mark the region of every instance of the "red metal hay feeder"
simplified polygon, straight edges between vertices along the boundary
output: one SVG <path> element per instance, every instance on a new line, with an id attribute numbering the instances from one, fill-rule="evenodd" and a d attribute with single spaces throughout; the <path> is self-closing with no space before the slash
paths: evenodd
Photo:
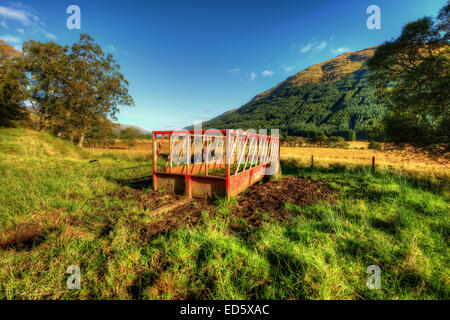
<path id="1" fill-rule="evenodd" d="M 225 196 L 228 200 L 262 179 L 266 175 L 277 174 L 279 169 L 280 149 L 280 137 L 235 130 L 181 130 L 179 131 L 153 131 L 153 185 L 155 190 L 164 190 L 177 193 L 182 193 L 191 198 L 211 198 L 216 195 Z M 164 146 L 165 137 L 168 137 L 168 144 Z"/>

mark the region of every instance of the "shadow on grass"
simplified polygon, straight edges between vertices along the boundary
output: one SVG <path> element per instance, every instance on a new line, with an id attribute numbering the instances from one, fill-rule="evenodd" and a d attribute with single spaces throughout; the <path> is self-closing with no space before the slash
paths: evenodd
<path id="1" fill-rule="evenodd" d="M 146 271 L 138 275 L 138 276 L 133 282 L 130 286 L 127 287 L 127 290 L 130 295 L 132 300 L 141 300 L 143 297 L 144 290 L 148 288 L 153 286 L 159 278 L 158 274 L 154 272 L 150 271 Z"/>
<path id="2" fill-rule="evenodd" d="M 148 172 L 146 168 L 151 172 L 151 166 L 145 165 L 140 166 L 136 166 L 117 169 L 120 171 L 110 172 L 105 175 L 105 178 L 110 181 L 113 181 L 123 186 L 127 186 L 136 189 L 145 189 L 153 186 L 153 179 L 152 175 Z M 142 169 L 145 169 L 145 173 L 143 175 Z"/>
<path id="3" fill-rule="evenodd" d="M 270 265 L 270 271 L 271 277 L 275 283 L 281 287 L 279 293 L 283 292 L 286 296 L 284 297 L 275 297 L 284 299 L 289 298 L 302 299 L 306 299 L 308 295 L 304 281 L 302 281 L 306 274 L 308 266 L 306 262 L 291 254 L 277 250 L 270 249 L 266 251 L 266 258 Z"/>
<path id="4" fill-rule="evenodd" d="M 109 177 L 106 179 L 111 180 L 123 186 L 127 186 L 132 188 L 135 189 L 145 189 L 149 188 L 153 186 L 153 180 L 152 176 L 143 176 L 145 177 L 133 178 L 125 179 L 121 179 Z"/>
<path id="5" fill-rule="evenodd" d="M 373 217 L 369 219 L 369 221 L 371 226 L 376 229 L 382 231 L 386 233 L 394 236 L 398 234 L 398 229 L 396 225 L 395 225 L 393 221 L 388 221 L 384 220 L 374 217 Z"/>
<path id="6" fill-rule="evenodd" d="M 5 232 L 0 239 L 0 249 L 4 249 L 11 248 L 17 251 L 27 251 L 41 244 L 46 241 L 48 234 L 54 229 L 46 230 L 39 224 L 25 223 L 16 229 L 9 232 Z"/>

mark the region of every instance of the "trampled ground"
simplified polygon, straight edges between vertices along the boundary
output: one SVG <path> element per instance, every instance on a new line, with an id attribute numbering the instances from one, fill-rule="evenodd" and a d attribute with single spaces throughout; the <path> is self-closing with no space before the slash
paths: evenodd
<path id="1" fill-rule="evenodd" d="M 85 151 L 45 134 L 9 129 L 0 131 L 0 198 L 0 299 L 98 299 L 103 298 L 126 299 L 356 299 L 449 299 L 449 207 L 448 180 L 418 178 L 413 175 L 381 170 L 374 172 L 367 168 L 303 168 L 293 161 L 283 161 L 284 179 L 254 186 L 229 203 L 217 198 L 213 203 L 151 191 L 150 168 L 147 157 Z M 81 290 L 67 290 L 65 269 L 71 265 L 79 265 L 82 277 Z M 381 268 L 381 290 L 370 290 L 366 287 L 367 267 L 375 264 Z"/>

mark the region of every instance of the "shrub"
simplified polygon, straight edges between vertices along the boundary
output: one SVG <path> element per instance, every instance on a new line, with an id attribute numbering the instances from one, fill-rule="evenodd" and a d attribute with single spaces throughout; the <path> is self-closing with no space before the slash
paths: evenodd
<path id="1" fill-rule="evenodd" d="M 381 150 L 382 148 L 382 144 L 378 142 L 371 141 L 368 146 L 368 150 L 369 149 Z"/>
<path id="2" fill-rule="evenodd" d="M 350 129 L 349 131 L 348 138 L 349 141 L 355 141 L 356 139 L 356 132 L 354 130 Z"/>
<path id="3" fill-rule="evenodd" d="M 339 136 L 330 136 L 329 139 L 330 142 L 336 142 L 341 143 L 345 141 L 345 139 L 343 137 Z"/>
<path id="4" fill-rule="evenodd" d="M 331 144 L 330 142 L 330 147 L 333 148 L 342 148 L 346 149 L 350 148 L 350 144 L 349 144 L 346 142 L 332 142 Z"/>

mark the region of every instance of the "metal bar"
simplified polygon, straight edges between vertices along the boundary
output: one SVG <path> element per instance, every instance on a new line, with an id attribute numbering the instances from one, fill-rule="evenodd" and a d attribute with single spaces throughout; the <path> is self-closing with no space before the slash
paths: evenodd
<path id="1" fill-rule="evenodd" d="M 205 137 L 205 144 L 206 142 L 205 151 L 205 176 L 208 176 L 209 164 L 209 159 L 208 161 L 209 155 L 209 146 L 208 139 L 208 135 L 206 132 Z"/>
<path id="2" fill-rule="evenodd" d="M 157 189 L 157 178 L 155 173 L 156 173 L 157 160 L 156 147 L 156 135 L 157 134 L 153 133 L 152 145 L 153 151 L 153 175 L 152 173 L 153 181 L 153 185 L 155 192 Z"/>
<path id="3" fill-rule="evenodd" d="M 251 150 L 255 140 L 256 140 L 255 138 L 253 139 L 249 142 L 249 148 L 245 163 L 244 165 L 244 169 L 243 169 L 244 171 L 246 167 L 249 159 L 251 155 Z"/>
<path id="4" fill-rule="evenodd" d="M 187 197 L 192 198 L 192 182 L 190 176 L 190 170 L 189 172 L 190 167 L 191 153 L 190 155 L 191 150 L 190 139 L 191 138 L 190 135 L 186 135 L 186 139 L 188 144 L 186 147 L 186 166 L 185 185 L 185 193 Z"/>
<path id="5" fill-rule="evenodd" d="M 191 146 L 190 147 L 189 161 L 190 163 L 192 156 L 190 155 L 194 154 L 194 159 L 193 164 L 195 164 L 195 151 L 196 135 L 194 134 L 192 136 L 193 138 L 193 142 Z M 193 173 L 189 171 L 189 174 Z M 190 139 L 191 135 L 189 138 Z M 190 143 L 190 140 L 189 141 Z"/>
<path id="6" fill-rule="evenodd" d="M 247 136 L 245 141 L 243 145 L 243 149 L 242 149 L 239 160 L 237 166 L 235 173 L 235 175 L 236 175 L 239 169 L 242 159 L 242 158 L 244 154 L 246 145 L 247 145 L 248 137 L 249 136 Z M 245 165 L 244 168 L 243 170 L 245 170 Z"/>
<path id="7" fill-rule="evenodd" d="M 183 145 L 178 155 L 178 159 L 179 158 L 177 163 L 177 167 L 181 162 L 181 154 L 183 153 L 186 143 L 188 137 L 186 134 L 184 141 L 183 140 Z"/>
<path id="8" fill-rule="evenodd" d="M 172 170 L 172 153 L 173 149 L 172 142 L 172 134 L 170 134 L 169 139 L 169 150 L 170 166 L 169 171 L 171 174 Z"/>
<path id="9" fill-rule="evenodd" d="M 162 145 L 163 142 L 166 134 L 163 134 L 158 147 L 157 154 L 158 155 L 159 155 Z"/>
<path id="10" fill-rule="evenodd" d="M 229 201 L 231 196 L 230 183 L 230 164 L 228 160 L 229 150 L 230 149 L 229 142 L 230 132 L 231 131 L 227 130 L 226 138 L 226 149 L 225 151 L 226 157 L 226 197 L 227 201 Z"/>
<path id="11" fill-rule="evenodd" d="M 204 134 L 206 131 L 210 134 L 212 133 L 223 134 L 221 135 L 226 134 L 226 130 L 223 129 L 219 130 L 213 130 L 209 129 L 207 130 L 185 130 L 159 131 L 152 131 L 156 134 L 160 134 L 158 135 L 165 134 L 170 134 L 178 132 L 181 133 L 190 133 L 188 134 L 200 133 Z M 268 135 L 242 131 L 234 130 L 233 131 L 233 132 L 239 134 L 255 136 L 264 137 L 269 137 Z"/>
<path id="12" fill-rule="evenodd" d="M 253 152 L 252 156 L 251 154 L 252 159 L 250 163 L 250 168 L 248 169 L 251 169 L 255 163 L 256 166 L 255 159 L 255 155 L 257 154 L 258 146 L 258 136 L 255 137 L 256 140 Z"/>
<path id="13" fill-rule="evenodd" d="M 234 153 L 237 141 L 237 137 L 236 137 L 233 142 L 233 145 L 230 156 L 228 163 L 229 162 L 233 161 L 234 164 Z"/>

